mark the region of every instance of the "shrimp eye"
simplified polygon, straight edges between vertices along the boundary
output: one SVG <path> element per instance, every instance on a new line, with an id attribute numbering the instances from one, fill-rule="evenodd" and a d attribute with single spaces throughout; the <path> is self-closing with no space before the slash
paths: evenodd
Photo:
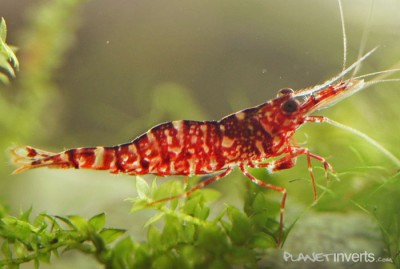
<path id="1" fill-rule="evenodd" d="M 279 90 L 277 94 L 277 97 L 279 97 L 292 94 L 294 93 L 293 89 L 289 88 L 283 88 Z"/>
<path id="2" fill-rule="evenodd" d="M 293 98 L 290 98 L 281 105 L 281 108 L 284 113 L 289 114 L 296 112 L 299 108 L 299 101 Z"/>

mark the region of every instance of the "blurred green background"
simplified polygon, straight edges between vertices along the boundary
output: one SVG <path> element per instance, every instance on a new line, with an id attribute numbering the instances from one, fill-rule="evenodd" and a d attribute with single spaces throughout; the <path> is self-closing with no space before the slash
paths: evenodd
<path id="1" fill-rule="evenodd" d="M 56 152 L 68 148 L 82 146 L 111 145 L 127 142 L 158 123 L 179 119 L 206 120 L 218 119 L 228 114 L 266 101 L 274 97 L 278 89 L 285 87 L 299 89 L 320 83 L 340 72 L 343 64 L 342 31 L 337 1 L 299 0 L 275 1 L 266 0 L 236 1 L 104 1 L 53 0 L 43 1 L 21 0 L 1 0 L 0 15 L 6 19 L 9 31 L 8 43 L 19 47 L 20 73 L 10 86 L 0 86 L 0 144 L 2 153 L 13 144 L 25 144 Z M 123 199 L 135 196 L 133 177 L 94 171 L 65 171 L 41 169 L 18 175 L 9 175 L 14 168 L 9 162 L 7 154 L 1 154 L 0 201 L 14 213 L 32 206 L 35 213 L 46 211 L 50 214 L 78 214 L 89 217 L 101 212 L 108 214 L 108 225 L 127 229 L 139 240 L 146 236 L 142 225 L 150 215 L 128 215 L 130 204 Z M 341 181 L 331 180 L 332 193 L 326 192 L 315 209 L 324 212 L 352 212 L 345 219 L 355 212 L 372 221 L 378 227 L 393 221 L 390 217 L 398 217 L 399 177 L 386 183 L 399 169 L 375 148 L 351 134 L 330 126 L 311 124 L 301 129 L 296 136 L 298 142 L 310 148 L 313 153 L 326 157 L 336 170 Z M 379 50 L 366 60 L 360 74 L 388 69 L 400 61 L 400 2 L 395 0 L 375 0 L 369 24 L 367 22 L 371 7 L 369 1 L 343 1 L 348 43 L 348 63 L 356 61 L 364 29 L 368 25 L 367 50 L 379 45 Z M 399 121 L 400 83 L 377 84 L 321 113 L 366 133 L 400 157 Z M 285 225 L 289 225 L 314 201 L 304 158 L 300 158 L 298 166 L 267 179 L 288 188 L 288 198 Z M 247 179 L 238 172 L 210 186 L 222 192 L 219 208 L 228 202 L 240 207 Z M 315 168 L 320 193 L 327 184 L 322 169 Z M 52 265 L 61 268 L 83 258 L 75 255 Z M 383 238 L 382 251 L 392 242 L 389 235 Z M 318 228 L 306 231 L 320 240 Z M 354 201 L 367 208 L 367 213 L 354 205 Z M 254 173 L 266 179 L 264 171 Z M 295 227 L 301 228 L 303 217 Z"/>

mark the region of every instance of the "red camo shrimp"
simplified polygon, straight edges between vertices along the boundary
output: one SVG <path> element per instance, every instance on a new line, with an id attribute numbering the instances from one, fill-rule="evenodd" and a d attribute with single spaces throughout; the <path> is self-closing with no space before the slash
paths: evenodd
<path id="1" fill-rule="evenodd" d="M 19 146 L 11 149 L 12 162 L 20 166 L 13 173 L 18 173 L 38 167 L 108 170 L 112 173 L 122 173 L 130 175 L 140 175 L 151 174 L 159 176 L 188 176 L 213 174 L 213 176 L 201 182 L 181 195 L 165 198 L 155 203 L 189 195 L 194 191 L 226 176 L 236 167 L 254 183 L 282 194 L 280 206 L 280 228 L 277 242 L 280 244 L 282 236 L 284 212 L 287 192 L 284 187 L 273 185 L 260 180 L 249 173 L 248 168 L 265 168 L 271 173 L 295 167 L 297 156 L 306 155 L 315 200 L 317 196 L 311 162 L 311 158 L 321 162 L 327 174 L 334 169 L 324 158 L 313 153 L 307 148 L 296 145 L 291 140 L 297 129 L 306 123 L 329 123 L 359 135 L 380 148 L 385 154 L 400 166 L 400 162 L 390 153 L 369 137 L 349 127 L 344 126 L 325 117 L 312 115 L 316 111 L 326 108 L 348 97 L 374 83 L 383 82 L 384 80 L 363 81 L 365 78 L 379 74 L 400 71 L 395 69 L 345 79 L 345 76 L 358 67 L 374 51 L 373 49 L 336 76 L 320 85 L 297 91 L 287 88 L 278 91 L 276 98 L 257 106 L 245 109 L 227 116 L 217 121 L 200 121 L 180 120 L 159 124 L 128 143 L 107 147 L 102 146 L 74 148 L 58 153 L 51 153 L 28 146 Z"/>

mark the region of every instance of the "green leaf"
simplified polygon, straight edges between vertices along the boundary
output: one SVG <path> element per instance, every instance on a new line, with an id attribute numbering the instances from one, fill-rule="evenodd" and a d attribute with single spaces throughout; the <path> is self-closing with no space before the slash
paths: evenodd
<path id="1" fill-rule="evenodd" d="M 24 237 L 29 235 L 32 232 L 37 233 L 39 229 L 27 222 L 23 221 L 11 216 L 6 216 L 1 219 L 2 222 L 10 229 L 11 229 L 17 234 Z"/>
<path id="2" fill-rule="evenodd" d="M 205 229 L 200 229 L 198 233 L 198 238 L 196 242 L 197 245 L 201 248 L 203 248 L 209 251 L 210 251 L 216 255 L 227 251 L 228 245 L 229 244 L 226 235 L 220 227 L 215 225 L 209 225 L 204 228 Z"/>
<path id="3" fill-rule="evenodd" d="M 170 205 L 170 209 L 173 210 L 174 210 L 178 207 L 180 200 L 178 198 L 174 198 L 174 199 L 169 200 Z"/>
<path id="4" fill-rule="evenodd" d="M 139 198 L 148 198 L 150 194 L 150 188 L 148 184 L 142 177 L 138 176 L 136 178 L 136 188 Z"/>
<path id="5" fill-rule="evenodd" d="M 152 246 L 158 246 L 160 243 L 161 235 L 160 231 L 153 226 L 151 226 L 148 228 L 147 235 L 148 244 Z"/>
<path id="6" fill-rule="evenodd" d="M 2 244 L 1 249 L 1 250 L 3 254 L 6 259 L 12 259 L 12 252 L 10 248 L 9 243 L 6 239 Z"/>
<path id="7" fill-rule="evenodd" d="M 251 246 L 254 248 L 259 248 L 264 249 L 276 247 L 276 242 L 274 238 L 270 235 L 260 232 L 255 234 L 254 234 L 252 239 L 251 242 Z"/>
<path id="8" fill-rule="evenodd" d="M 222 193 L 217 190 L 208 188 L 204 188 L 200 190 L 197 191 L 200 192 L 203 196 L 205 201 L 208 203 L 216 201 L 221 195 L 221 194 Z"/>
<path id="9" fill-rule="evenodd" d="M 62 229 L 61 228 L 59 224 L 57 223 L 56 218 L 57 217 L 49 215 L 45 214 L 42 214 L 43 218 L 43 223 L 44 221 L 44 219 L 48 219 L 51 224 L 51 231 L 55 229 L 58 230 Z"/>
<path id="10" fill-rule="evenodd" d="M 6 41 L 7 33 L 7 28 L 6 23 L 3 17 L 2 17 L 0 21 L 0 39 L 4 41 L 4 42 Z"/>
<path id="11" fill-rule="evenodd" d="M 0 23 L 0 68 L 4 69 L 0 73 L 0 80 L 4 83 L 8 83 L 9 81 L 9 76 L 11 77 L 15 77 L 15 72 L 13 68 L 14 67 L 17 71 L 19 67 L 19 63 L 17 58 L 14 53 L 13 47 L 9 46 L 6 42 L 7 32 L 7 27 L 4 18 L 1 18 Z"/>
<path id="12" fill-rule="evenodd" d="M 133 199 L 133 203 L 132 207 L 130 211 L 132 213 L 139 211 L 143 209 L 149 208 L 149 200 L 147 199 Z"/>
<path id="13" fill-rule="evenodd" d="M 198 204 L 199 200 L 192 197 L 191 198 L 187 200 L 183 206 L 183 210 L 186 214 L 190 215 L 194 215 L 194 213 Z"/>
<path id="14" fill-rule="evenodd" d="M 181 227 L 179 223 L 175 217 L 168 216 L 166 219 L 166 222 L 163 230 L 161 236 L 161 243 L 162 243 L 160 247 L 164 247 L 168 248 L 169 247 L 177 244 L 178 240 L 178 235 L 180 231 L 180 227 Z"/>
<path id="15" fill-rule="evenodd" d="M 158 188 L 157 184 L 157 180 L 155 178 L 152 182 L 151 189 L 151 196 L 153 197 L 156 192 Z"/>
<path id="16" fill-rule="evenodd" d="M 228 211 L 228 215 L 232 223 L 232 228 L 230 234 L 231 238 L 235 243 L 239 244 L 243 244 L 248 241 L 251 236 L 252 229 L 251 226 L 249 218 L 242 212 L 232 206 L 230 206 L 227 211 Z"/>
<path id="17" fill-rule="evenodd" d="M 195 225 L 191 223 L 186 223 L 182 228 L 178 235 L 179 235 L 180 241 L 185 242 L 191 244 L 193 241 L 195 237 L 196 229 Z"/>
<path id="18" fill-rule="evenodd" d="M 127 232 L 123 229 L 109 228 L 104 228 L 100 233 L 101 238 L 103 239 L 106 244 L 110 243 L 114 241 Z"/>
<path id="19" fill-rule="evenodd" d="M 10 63 L 9 63 L 7 58 L 3 55 L 0 54 L 0 66 L 4 69 L 5 73 L 9 73 L 7 74 L 11 76 L 11 77 L 15 77 L 15 72 L 13 68 Z M 8 79 L 7 75 L 6 78 Z"/>
<path id="20" fill-rule="evenodd" d="M 22 258 L 28 255 L 28 251 L 25 245 L 19 241 L 15 241 L 14 246 L 14 251 L 16 255 L 18 258 Z"/>
<path id="21" fill-rule="evenodd" d="M 209 215 L 210 211 L 210 208 L 200 204 L 199 204 L 195 207 L 195 211 L 194 216 L 202 220 L 206 220 Z"/>
<path id="22" fill-rule="evenodd" d="M 165 216 L 165 212 L 160 212 L 157 214 L 152 216 L 144 225 L 144 227 L 147 227 L 152 224 L 156 222 L 161 219 L 161 218 Z"/>
<path id="23" fill-rule="evenodd" d="M 121 269 L 128 268 L 133 268 L 133 254 L 137 260 L 138 252 L 136 249 L 134 251 L 134 246 L 131 238 L 130 237 L 126 237 L 126 238 L 118 242 L 115 246 L 113 250 L 112 261 L 112 266 L 108 267 L 111 268 Z"/>
<path id="24" fill-rule="evenodd" d="M 0 81 L 6 84 L 10 83 L 9 82 L 9 78 L 5 75 L 1 73 L 0 74 Z M 0 57 L 1 59 L 1 54 Z M 0 65 L 1 67 L 1 63 Z"/>
<path id="25" fill-rule="evenodd" d="M 154 191 L 152 198 L 156 200 L 161 199 L 162 199 L 173 196 L 182 194 L 184 191 L 182 187 L 182 185 L 183 185 L 181 180 L 170 180 L 160 185 L 156 191 Z M 177 204 L 172 205 L 175 207 Z M 174 200 L 170 200 L 171 202 Z M 176 200 L 178 199 L 173 199 Z"/>
<path id="26" fill-rule="evenodd" d="M 0 53 L 7 58 L 7 60 L 11 61 L 15 69 L 16 67 L 17 71 L 19 67 L 19 63 L 18 60 L 10 46 L 9 46 L 2 40 L 0 40 Z"/>
<path id="27" fill-rule="evenodd" d="M 184 206 L 183 207 L 184 212 L 189 215 L 191 215 L 197 218 L 202 220 L 206 220 L 208 216 L 210 211 L 209 207 L 205 206 L 204 201 L 203 193 L 202 191 L 198 191 L 198 192 L 193 193 L 186 202 Z"/>
<path id="28" fill-rule="evenodd" d="M 88 230 L 89 223 L 88 222 L 86 219 L 80 216 L 74 215 L 68 217 L 72 224 L 76 227 L 78 231 L 83 232 L 87 232 Z"/>
<path id="29" fill-rule="evenodd" d="M 204 263 L 205 258 L 203 252 L 198 249 L 197 247 L 192 244 L 187 244 L 182 247 L 182 258 L 188 262 L 190 266 L 185 266 L 188 268 L 203 268 L 199 265 L 203 263 Z M 208 269 L 208 267 L 204 266 L 202 267 Z"/>
<path id="30" fill-rule="evenodd" d="M 77 230 L 77 228 L 68 217 L 60 216 L 57 215 L 55 216 L 54 217 L 60 220 L 66 224 L 71 228 L 74 230 Z"/>
<path id="31" fill-rule="evenodd" d="M 226 232 L 230 232 L 232 228 L 232 224 L 233 223 L 229 222 L 226 221 L 222 219 L 220 220 L 219 221 Z"/>
<path id="32" fill-rule="evenodd" d="M 267 199 L 265 197 L 264 193 L 260 192 L 258 192 L 255 197 L 253 201 L 251 206 L 252 206 L 253 213 L 257 213 L 262 212 L 267 210 L 267 206 L 266 206 L 268 203 Z"/>
<path id="33" fill-rule="evenodd" d="M 92 227 L 95 232 L 100 232 L 104 227 L 106 220 L 106 218 L 104 212 L 93 217 L 89 220 L 89 225 Z"/>
<path id="34" fill-rule="evenodd" d="M 27 211 L 20 213 L 20 220 L 24 221 L 29 222 L 30 215 L 32 211 L 32 207 L 27 210 Z"/>

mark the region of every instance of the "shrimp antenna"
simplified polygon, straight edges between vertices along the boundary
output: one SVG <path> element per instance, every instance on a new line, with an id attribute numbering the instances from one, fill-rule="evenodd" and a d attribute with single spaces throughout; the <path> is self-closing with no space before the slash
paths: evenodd
<path id="1" fill-rule="evenodd" d="M 376 80 L 365 82 L 364 87 L 365 88 L 366 88 L 372 85 L 381 83 L 392 82 L 400 82 L 400 78 L 395 78 L 391 79 L 386 79 Z"/>
<path id="2" fill-rule="evenodd" d="M 390 69 L 366 74 L 352 78 L 356 80 L 377 75 L 382 75 L 381 78 L 382 78 L 386 77 L 392 73 L 399 72 L 400 70 L 400 68 L 393 68 L 395 69 Z"/>
<path id="3" fill-rule="evenodd" d="M 360 67 L 361 63 L 375 51 L 377 47 L 374 48 L 362 56 L 361 56 L 365 48 L 365 46 L 367 39 L 368 33 L 367 29 L 369 28 L 364 28 L 362 40 L 357 61 L 356 61 L 350 66 L 346 68 L 347 62 L 347 40 L 346 29 L 345 25 L 343 8 L 341 0 L 338 0 L 339 9 L 341 20 L 342 31 L 343 41 L 343 68 L 341 73 L 334 77 L 324 82 L 323 84 L 317 85 L 311 88 L 307 88 L 296 92 L 294 96 L 296 97 L 308 95 L 312 94 L 331 85 L 333 83 L 343 78 L 348 73 L 353 70 L 351 77 L 354 77 Z M 372 2 L 369 14 L 367 23 L 367 27 L 369 26 L 371 20 L 373 7 L 373 2 Z"/>
<path id="4" fill-rule="evenodd" d="M 368 57 L 378 48 L 376 47 L 375 47 L 360 58 L 351 65 L 336 76 L 324 82 L 323 84 L 317 85 L 311 88 L 307 88 L 302 90 L 300 90 L 294 93 L 294 97 L 304 96 L 305 95 L 309 95 L 319 91 L 329 86 L 333 83 L 342 78 L 348 73 L 355 68 Z"/>
<path id="5" fill-rule="evenodd" d="M 342 30 L 343 46 L 343 63 L 342 72 L 346 70 L 347 58 L 347 40 L 345 26 L 344 18 L 344 14 L 341 0 L 338 0 L 339 9 L 341 21 Z"/>
<path id="6" fill-rule="evenodd" d="M 368 142 L 379 150 L 389 159 L 395 164 L 399 167 L 400 167 L 400 160 L 395 156 L 388 150 L 385 148 L 375 140 L 362 132 L 358 130 L 348 126 L 335 121 L 328 118 L 325 118 L 323 122 L 327 123 L 334 126 L 350 132 L 362 138 L 366 141 Z"/>
<path id="7" fill-rule="evenodd" d="M 366 23 L 365 23 L 362 35 L 361 41 L 357 58 L 360 58 L 362 55 L 365 49 L 369 33 L 369 31 L 372 19 L 372 16 L 374 8 L 375 2 L 376 1 L 372 0 L 371 3 L 370 7 L 369 12 Z M 351 77 L 354 77 L 357 73 L 360 67 L 360 65 L 354 69 L 354 70 Z"/>

